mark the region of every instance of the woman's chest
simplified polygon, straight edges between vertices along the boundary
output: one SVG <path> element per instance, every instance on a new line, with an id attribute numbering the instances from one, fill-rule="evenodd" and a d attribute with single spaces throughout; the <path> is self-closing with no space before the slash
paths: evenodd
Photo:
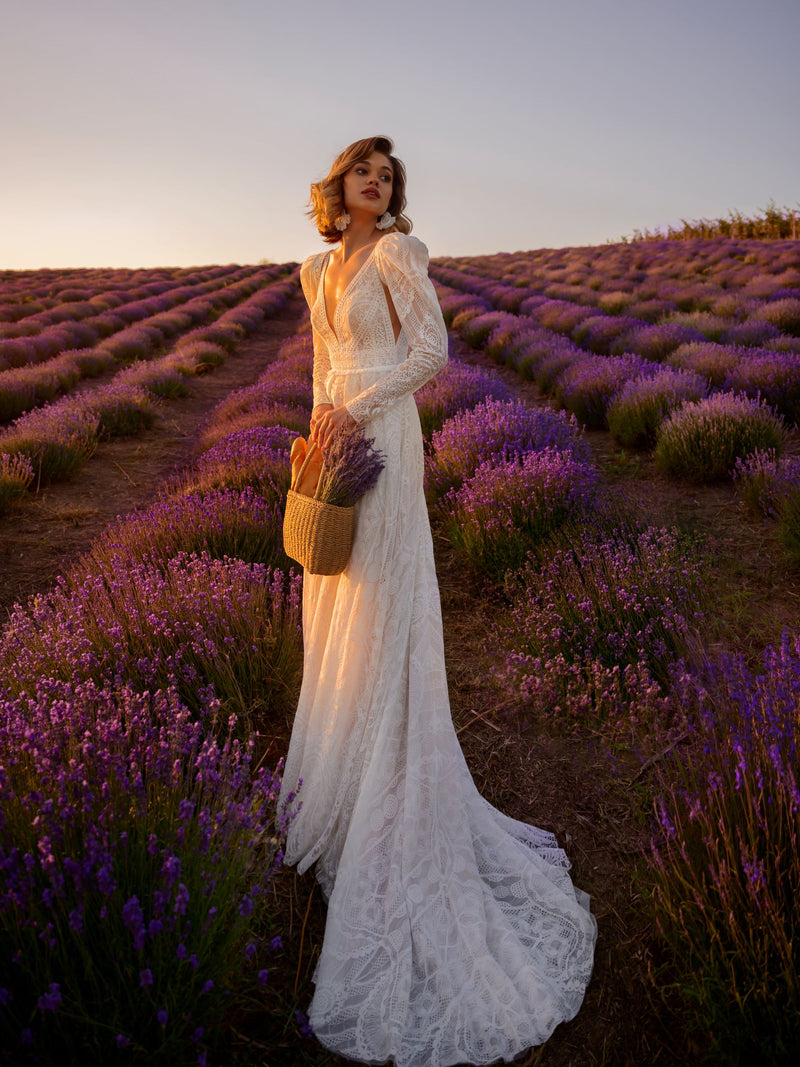
<path id="1" fill-rule="evenodd" d="M 315 328 L 321 328 L 339 344 L 349 346 L 353 344 L 367 347 L 394 348 L 400 328 L 399 320 L 393 325 L 387 293 L 374 262 L 370 261 L 363 266 L 336 295 L 338 286 L 327 287 L 320 283 L 313 319 Z"/>

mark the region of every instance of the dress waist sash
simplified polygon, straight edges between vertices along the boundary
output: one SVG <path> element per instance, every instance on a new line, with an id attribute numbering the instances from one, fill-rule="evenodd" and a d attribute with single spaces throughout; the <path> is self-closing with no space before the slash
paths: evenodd
<path id="1" fill-rule="evenodd" d="M 335 368 L 331 368 L 327 375 L 328 379 L 333 376 L 344 375 L 363 374 L 377 372 L 388 372 L 395 369 L 400 364 L 396 363 L 391 364 L 375 365 L 339 369 Z"/>

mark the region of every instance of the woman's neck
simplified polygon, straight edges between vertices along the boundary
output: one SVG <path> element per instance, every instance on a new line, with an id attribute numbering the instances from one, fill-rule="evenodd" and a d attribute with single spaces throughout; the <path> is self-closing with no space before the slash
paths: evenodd
<path id="1" fill-rule="evenodd" d="M 341 250 L 342 262 L 345 262 L 367 245 L 373 244 L 381 235 L 375 224 L 377 219 L 371 214 L 358 217 L 353 214 L 351 221 L 342 235 Z"/>

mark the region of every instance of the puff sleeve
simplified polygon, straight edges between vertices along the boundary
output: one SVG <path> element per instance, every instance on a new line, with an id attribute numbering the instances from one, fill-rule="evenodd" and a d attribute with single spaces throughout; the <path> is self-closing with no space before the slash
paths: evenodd
<path id="1" fill-rule="evenodd" d="M 313 349 L 313 406 L 332 403 L 326 391 L 326 379 L 331 367 L 329 352 L 325 343 L 317 330 L 312 329 Z M 310 310 L 316 302 L 319 284 L 325 257 L 329 253 L 321 253 L 307 258 L 301 266 L 300 279 L 305 298 Z"/>
<path id="2" fill-rule="evenodd" d="M 382 379 L 365 390 L 345 406 L 357 423 L 363 424 L 382 412 L 392 402 L 418 389 L 447 364 L 447 331 L 433 285 L 427 274 L 429 256 L 426 246 L 416 238 L 400 233 L 393 233 L 380 238 L 374 253 L 377 268 L 381 279 L 388 289 L 409 346 L 408 357 Z"/>

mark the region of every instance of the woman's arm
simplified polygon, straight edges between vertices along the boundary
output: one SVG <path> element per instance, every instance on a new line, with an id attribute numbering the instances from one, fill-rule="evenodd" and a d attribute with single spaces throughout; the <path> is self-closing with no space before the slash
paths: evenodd
<path id="1" fill-rule="evenodd" d="M 385 377 L 365 390 L 347 404 L 346 409 L 357 424 L 365 423 L 383 411 L 393 401 L 421 387 L 447 363 L 447 332 L 434 288 L 428 276 L 428 250 L 418 239 L 399 233 L 392 233 L 380 239 L 374 253 L 379 274 L 389 293 L 409 344 L 408 357 Z"/>

